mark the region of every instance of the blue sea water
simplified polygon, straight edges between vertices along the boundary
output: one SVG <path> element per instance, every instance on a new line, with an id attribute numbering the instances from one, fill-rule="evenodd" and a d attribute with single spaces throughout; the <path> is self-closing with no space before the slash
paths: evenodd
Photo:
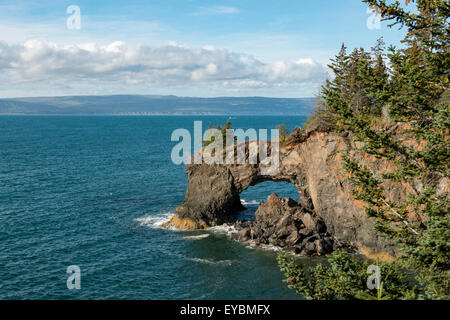
<path id="1" fill-rule="evenodd" d="M 185 232 L 163 229 L 158 226 L 175 213 L 175 209 L 183 201 L 187 180 L 184 167 L 174 165 L 170 157 L 172 148 L 176 143 L 170 141 L 172 131 L 178 128 L 193 130 L 194 120 L 203 120 L 204 130 L 210 124 L 224 124 L 228 117 L 196 116 L 139 117 L 115 116 L 0 116 L 0 299 L 299 299 L 286 285 L 276 263 L 276 252 L 252 248 L 232 241 L 220 230 L 210 230 L 199 232 Z M 234 128 L 275 128 L 276 124 L 285 123 L 288 130 L 301 125 L 305 119 L 301 117 L 271 116 L 240 116 L 231 118 Z M 251 215 L 258 203 L 274 192 L 297 199 L 295 188 L 289 184 L 264 183 L 246 190 L 241 196 L 249 208 L 246 214 Z M 81 268 L 81 290 L 67 289 L 67 266 L 76 265 Z"/>

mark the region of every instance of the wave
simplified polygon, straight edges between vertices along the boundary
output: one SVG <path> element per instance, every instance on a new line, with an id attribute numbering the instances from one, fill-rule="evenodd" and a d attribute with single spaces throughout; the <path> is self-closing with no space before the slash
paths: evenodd
<path id="1" fill-rule="evenodd" d="M 183 237 L 183 239 L 188 240 L 199 240 L 207 238 L 211 235 L 209 234 L 200 234 L 202 235 L 191 236 L 187 236 Z"/>
<path id="2" fill-rule="evenodd" d="M 139 218 L 137 218 L 134 220 L 140 224 L 140 226 L 161 229 L 161 228 L 168 229 L 163 227 L 163 223 L 164 224 L 170 221 L 170 219 L 176 214 L 173 212 L 163 212 L 165 213 L 161 213 L 153 215 L 149 215 Z M 172 230 L 176 230 L 178 229 L 172 228 L 168 228 Z"/>
<path id="3" fill-rule="evenodd" d="M 260 244 L 261 249 L 265 250 L 278 252 L 279 251 L 283 251 L 283 249 L 279 247 L 273 245 L 267 244 Z"/>
<path id="4" fill-rule="evenodd" d="M 213 232 L 218 234 L 222 234 L 231 235 L 232 233 L 236 233 L 237 231 L 234 226 L 228 225 L 219 225 L 221 226 L 217 226 L 206 229 L 209 230 Z"/>
<path id="5" fill-rule="evenodd" d="M 250 249 L 259 249 L 267 251 L 272 251 L 277 252 L 281 251 L 284 252 L 282 248 L 274 245 L 268 244 L 260 244 L 256 245 L 254 241 L 250 240 L 244 243 L 246 244 L 245 248 Z"/>
<path id="6" fill-rule="evenodd" d="M 254 200 L 246 201 L 245 199 L 241 199 L 241 204 L 245 206 L 246 205 L 259 205 L 260 203 L 260 201 Z"/>
<path id="7" fill-rule="evenodd" d="M 216 261 L 208 259 L 198 258 L 193 258 L 185 256 L 181 254 L 178 254 L 168 253 L 169 255 L 178 257 L 187 261 L 190 261 L 199 263 L 215 265 L 225 266 L 229 266 L 233 263 L 232 262 L 231 260 L 224 260 Z"/>

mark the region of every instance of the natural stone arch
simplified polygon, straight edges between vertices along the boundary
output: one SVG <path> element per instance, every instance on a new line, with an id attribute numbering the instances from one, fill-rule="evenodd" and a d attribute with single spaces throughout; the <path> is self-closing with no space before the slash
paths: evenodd
<path id="1" fill-rule="evenodd" d="M 391 252 L 395 249 L 390 243 L 376 235 L 373 227 L 372 220 L 365 215 L 363 206 L 350 195 L 350 189 L 346 182 L 345 173 L 342 169 L 342 161 L 340 157 L 340 152 L 350 147 L 343 138 L 333 133 L 326 132 L 297 130 L 288 141 L 280 146 L 280 166 L 278 172 L 272 176 L 261 175 L 260 164 L 226 165 L 214 165 L 202 164 L 185 166 L 188 177 L 188 186 L 186 191 L 185 200 L 178 209 L 178 213 L 169 223 L 181 229 L 201 229 L 229 222 L 233 222 L 237 211 L 242 209 L 240 198 L 240 193 L 249 187 L 265 181 L 283 182 L 291 182 L 299 192 L 299 204 L 308 211 L 312 212 L 326 223 L 328 231 L 334 236 L 338 243 L 346 244 L 361 248 L 366 247 L 377 250 L 387 250 Z"/>
<path id="2" fill-rule="evenodd" d="M 234 221 L 235 217 L 237 211 L 243 209 L 240 199 L 240 194 L 250 187 L 267 181 L 292 183 L 300 193 L 301 188 L 298 187 L 298 182 L 295 175 L 286 175 L 266 176 L 260 175 L 260 168 L 256 165 L 197 165 L 187 166 L 186 170 L 189 181 L 185 199 L 179 210 L 178 216 L 182 219 L 191 219 L 197 223 L 199 228 L 218 225 L 228 222 Z"/>
<path id="3" fill-rule="evenodd" d="M 240 200 L 240 194 L 251 186 L 268 181 L 292 183 L 298 191 L 300 204 L 313 211 L 314 207 L 307 191 L 306 178 L 301 169 L 301 160 L 296 150 L 288 144 L 280 147 L 280 166 L 278 172 L 274 175 L 262 175 L 260 162 L 254 165 L 248 163 L 249 152 L 246 156 L 246 164 L 238 165 L 202 164 L 186 165 L 186 172 L 189 180 L 184 202 L 178 209 L 178 218 L 184 220 L 184 225 L 194 228 L 203 228 L 222 224 L 228 222 L 234 221 L 236 212 L 243 209 Z M 188 224 L 185 219 L 193 220 Z M 235 150 L 240 146 L 235 146 Z"/>

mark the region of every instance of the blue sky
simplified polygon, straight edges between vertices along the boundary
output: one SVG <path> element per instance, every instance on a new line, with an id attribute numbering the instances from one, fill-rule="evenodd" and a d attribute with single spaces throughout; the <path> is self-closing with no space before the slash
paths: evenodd
<path id="1" fill-rule="evenodd" d="M 303 97 L 315 95 L 327 73 L 326 64 L 338 51 L 343 41 L 349 48 L 360 47 L 370 48 L 381 35 L 388 44 L 399 44 L 405 32 L 388 28 L 383 21 L 378 29 L 368 28 L 367 22 L 374 14 L 367 11 L 367 6 L 358 0 L 324 0 L 270 1 L 258 0 L 223 1 L 211 0 L 110 1 L 18 1 L 14 3 L 0 0 L 0 68 L 6 81 L 0 88 L 0 97 L 53 95 L 134 93 L 139 94 L 172 94 L 186 96 L 252 96 Z M 70 15 L 65 11 L 69 5 L 77 5 L 81 11 L 80 30 L 66 28 L 66 22 Z"/>

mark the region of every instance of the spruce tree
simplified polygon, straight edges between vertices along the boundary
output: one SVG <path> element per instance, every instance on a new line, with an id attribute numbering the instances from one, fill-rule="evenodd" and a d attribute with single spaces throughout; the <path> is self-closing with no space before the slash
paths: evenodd
<path id="1" fill-rule="evenodd" d="M 428 0 L 406 1 L 406 6 L 414 4 L 415 10 L 408 11 L 397 1 L 388 3 L 382 0 L 362 0 L 366 3 L 377 8 L 384 19 L 407 28 L 408 33 L 404 40 L 405 48 L 397 49 L 393 47 L 389 48 L 390 71 L 384 66 L 380 43 L 371 51 L 375 58 L 368 59 L 362 50 L 355 50 L 350 56 L 346 71 L 337 69 L 339 77 L 343 72 L 350 80 L 346 89 L 338 88 L 337 80 L 326 82 L 322 92 L 322 97 L 333 117 L 337 131 L 349 135 L 356 141 L 362 142 L 357 150 L 357 155 L 343 154 L 344 168 L 348 173 L 354 197 L 366 203 L 366 213 L 375 219 L 374 227 L 380 235 L 391 238 L 401 248 L 401 254 L 395 263 L 407 272 L 411 272 L 416 276 L 417 287 L 408 286 L 398 298 L 450 299 L 450 238 L 449 193 L 448 188 L 450 156 L 449 134 L 450 129 L 449 102 L 450 31 L 448 21 L 450 10 L 449 2 L 442 0 Z M 330 281 L 332 265 L 321 267 L 322 281 L 330 286 L 326 291 L 304 286 L 305 270 L 280 255 L 280 266 L 287 276 L 290 283 L 299 293 L 312 298 L 329 297 L 319 292 L 336 291 L 340 284 Z M 380 108 L 387 107 L 389 119 L 396 125 L 386 125 L 381 129 L 372 127 L 372 116 L 380 114 Z M 386 188 L 386 184 L 398 188 L 410 187 L 408 197 L 400 199 L 391 199 Z M 350 274 L 361 272 L 360 264 L 364 263 L 347 256 L 347 265 L 353 265 L 350 270 L 346 269 Z M 377 172 L 374 168 L 381 167 L 387 160 L 395 169 L 391 171 Z M 375 156 L 375 160 L 371 165 L 360 160 L 369 155 Z M 354 292 L 337 298 L 368 297 Z M 399 280 L 403 277 L 399 273 L 395 279 Z M 369 108 L 365 107 L 367 96 Z"/>

